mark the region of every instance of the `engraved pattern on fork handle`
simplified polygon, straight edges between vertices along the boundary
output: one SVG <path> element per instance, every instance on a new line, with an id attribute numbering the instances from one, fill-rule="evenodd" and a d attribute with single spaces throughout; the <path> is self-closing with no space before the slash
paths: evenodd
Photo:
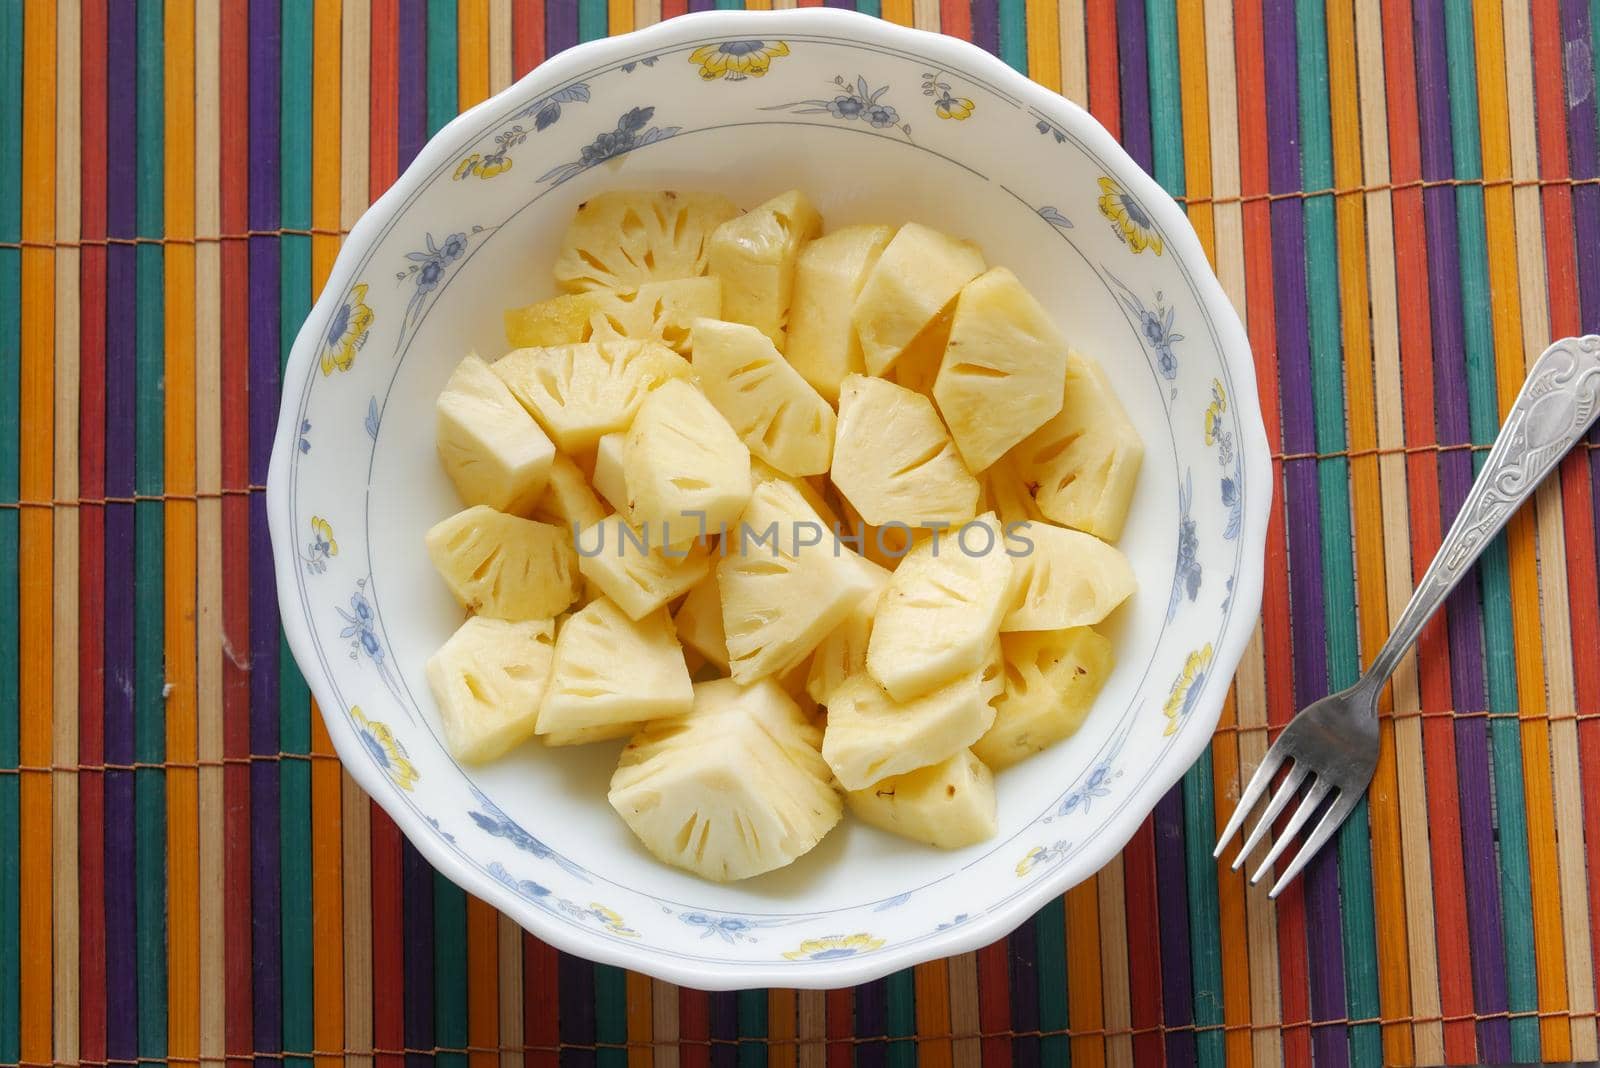
<path id="1" fill-rule="evenodd" d="M 1422 629 L 1492 539 L 1587 430 L 1600 410 L 1600 336 L 1592 335 L 1555 342 L 1535 362 L 1457 516 L 1391 634 L 1358 685 L 1375 697 Z"/>

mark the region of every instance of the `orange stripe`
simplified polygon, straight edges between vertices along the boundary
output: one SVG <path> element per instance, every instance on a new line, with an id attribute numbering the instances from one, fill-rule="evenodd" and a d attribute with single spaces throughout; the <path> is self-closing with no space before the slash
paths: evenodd
<path id="1" fill-rule="evenodd" d="M 946 1036 L 950 1034 L 951 1015 L 949 970 L 947 962 L 940 960 L 919 964 L 914 971 L 915 1004 L 918 1035 Z M 919 1038 L 917 1046 L 919 1065 L 923 1068 L 951 1068 L 953 1051 L 948 1037 Z"/>
<path id="2" fill-rule="evenodd" d="M 1060 29 L 1060 9 L 1057 0 L 1026 0 L 1026 38 L 1028 73 L 1033 80 L 1056 92 L 1062 91 L 1062 63 Z"/>
<path id="3" fill-rule="evenodd" d="M 913 26 L 914 14 L 913 0 L 885 0 L 882 4 L 882 17 L 891 22 L 904 26 Z M 1030 37 L 1032 31 L 1030 26 Z"/>
<path id="4" fill-rule="evenodd" d="M 463 111 L 486 99 L 489 94 L 489 19 L 488 0 L 460 0 L 458 12 L 458 109 Z"/>
<path id="5" fill-rule="evenodd" d="M 654 1060 L 651 1044 L 653 1040 L 653 981 L 647 976 L 629 971 L 626 976 L 626 1007 L 629 1068 L 651 1068 Z"/>
<path id="6" fill-rule="evenodd" d="M 1069 1047 L 1072 1065 L 1082 1068 L 1098 1068 L 1106 1063 L 1106 1047 L 1103 1039 L 1097 1033 L 1104 1027 L 1100 950 L 1098 888 L 1094 880 L 1086 880 L 1067 892 L 1064 899 L 1066 919 L 1068 1017 L 1070 1030 L 1087 1032 L 1070 1038 Z"/>
<path id="7" fill-rule="evenodd" d="M 499 1039 L 498 942 L 498 915 L 493 908 L 474 897 L 468 897 L 466 910 L 468 987 L 467 997 L 468 1019 L 468 1041 L 473 1050 L 469 1055 L 470 1068 L 498 1068 L 498 1054 L 494 1051 Z"/>
<path id="8" fill-rule="evenodd" d="M 28 775 L 20 781 L 20 870 L 27 874 L 20 884 L 20 1052 L 23 1060 L 51 1060 L 53 1044 L 52 990 L 52 788 L 50 776 Z M 20 519 L 19 587 L 20 755 L 23 765 L 49 760 L 53 746 L 53 667 L 52 663 L 53 525 L 49 510 L 25 510 Z M 20 415 L 29 432 L 21 437 L 20 487 L 24 497 L 53 490 L 54 380 L 54 257 L 51 249 L 28 247 L 21 254 Z M 56 18 L 55 4 L 29 4 L 23 28 L 24 70 L 22 145 L 22 236 L 25 241 L 51 241 L 54 237 L 55 164 Z"/>

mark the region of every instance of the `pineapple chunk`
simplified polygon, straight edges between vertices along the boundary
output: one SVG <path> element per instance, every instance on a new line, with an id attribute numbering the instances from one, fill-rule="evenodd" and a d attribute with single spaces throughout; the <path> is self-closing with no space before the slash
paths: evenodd
<path id="1" fill-rule="evenodd" d="M 757 456 L 751 455 L 752 486 L 765 481 L 776 480 L 788 482 L 798 491 L 809 506 L 815 511 L 830 530 L 838 520 L 837 514 L 825 495 L 827 479 L 825 474 L 806 478 L 790 479 Z"/>
<path id="2" fill-rule="evenodd" d="M 851 547 L 867 560 L 889 571 L 894 570 L 916 542 L 930 538 L 933 531 L 927 528 L 911 528 L 897 522 L 880 528 L 866 523 L 845 498 L 841 494 L 838 499 L 839 509 L 842 517 L 841 530 L 847 531 Z"/>
<path id="3" fill-rule="evenodd" d="M 974 517 L 980 485 L 963 463 L 931 402 L 925 397 L 881 379 L 852 375 L 843 382 L 832 466 L 833 483 L 867 523 L 878 527 L 895 521 L 913 527 L 924 524 L 959 523 Z"/>
<path id="4" fill-rule="evenodd" d="M 751 494 L 749 452 L 729 424 L 705 396 L 685 381 L 672 381 L 655 390 L 640 407 L 624 442 L 623 459 L 631 517 L 666 545 L 676 546 L 706 535 L 737 519 Z"/>
<path id="5" fill-rule="evenodd" d="M 573 532 L 594 525 L 606 516 L 606 510 L 591 490 L 582 472 L 570 458 L 558 452 L 553 462 L 547 487 L 534 512 L 534 518 L 562 526 Z"/>
<path id="6" fill-rule="evenodd" d="M 1110 641 L 1087 626 L 1060 631 L 1005 634 L 1000 639 L 1005 656 L 1005 691 L 995 705 L 994 725 L 972 746 L 975 754 L 994 770 L 1001 770 L 1068 737 L 1079 728 L 1113 667 L 1113 655 Z"/>
<path id="7" fill-rule="evenodd" d="M 603 434 L 626 429 L 646 396 L 669 380 L 689 377 L 690 364 L 669 349 L 652 341 L 613 340 L 512 351 L 494 364 L 494 370 L 562 450 L 571 456 L 592 449 Z"/>
<path id="8" fill-rule="evenodd" d="M 874 376 L 887 372 L 923 330 L 933 322 L 965 285 L 984 270 L 984 260 L 977 246 L 915 223 L 908 223 L 897 232 L 871 268 L 852 308 L 852 319 L 861 342 L 866 371 Z"/>
<path id="9" fill-rule="evenodd" d="M 443 737 L 451 754 L 461 761 L 478 762 L 495 759 L 532 736 L 550 673 L 555 627 L 551 620 L 514 622 L 471 616 L 426 663 L 426 675 L 439 707 Z"/>
<path id="10" fill-rule="evenodd" d="M 591 482 L 593 489 L 620 513 L 627 515 L 627 488 L 623 462 L 624 443 L 626 435 L 620 432 L 613 432 L 602 437 L 597 444 Z"/>
<path id="11" fill-rule="evenodd" d="M 818 750 L 820 734 L 776 683 L 766 680 L 746 688 L 726 679 L 695 685 L 693 711 L 685 717 L 650 723 L 627 744 L 610 784 L 609 801 L 641 842 L 660 860 L 717 882 L 742 879 L 785 866 L 814 847 L 841 818 L 842 802 Z"/>
<path id="12" fill-rule="evenodd" d="M 711 565 L 705 542 L 696 540 L 678 548 L 656 546 L 652 532 L 631 527 L 618 515 L 613 515 L 577 534 L 577 569 L 635 620 L 659 609 L 707 577 Z"/>
<path id="13" fill-rule="evenodd" d="M 848 792 L 845 800 L 852 814 L 871 826 L 939 848 L 957 849 L 991 838 L 997 830 L 996 799 L 992 771 L 966 749 L 938 764 L 888 778 L 865 789 Z"/>
<path id="14" fill-rule="evenodd" d="M 722 672 L 728 672 L 729 661 L 723 623 L 720 592 L 714 574 L 710 574 L 691 589 L 674 617 L 674 622 L 680 641 Z"/>
<path id="15" fill-rule="evenodd" d="M 908 700 L 982 666 L 1006 609 L 1012 563 L 992 512 L 945 537 L 916 545 L 889 579 L 878 608 L 870 638 L 867 663 L 870 674 L 898 700 Z"/>
<path id="16" fill-rule="evenodd" d="M 751 452 L 786 476 L 798 478 L 828 472 L 835 427 L 834 409 L 789 365 L 767 337 L 752 326 L 702 318 L 693 325 L 693 368 L 707 397 L 730 424 Z"/>
<path id="17" fill-rule="evenodd" d="M 877 588 L 859 600 L 841 623 L 832 630 L 817 647 L 812 657 L 805 683 L 806 691 L 816 703 L 826 705 L 832 691 L 847 678 L 865 671 L 867 651 L 873 621 L 882 589 L 886 586 L 891 572 L 865 560 L 868 572 L 877 584 Z"/>
<path id="18" fill-rule="evenodd" d="M 553 731 L 536 737 L 548 748 L 555 748 L 591 744 L 629 737 L 643 727 L 644 723 L 628 723 L 624 722 L 602 726 Z"/>
<path id="19" fill-rule="evenodd" d="M 996 266 L 966 285 L 958 298 L 942 360 L 933 389 L 934 398 L 968 469 L 981 472 L 1058 412 L 1066 374 L 1067 343 L 1046 312 L 1009 269 Z"/>
<path id="20" fill-rule="evenodd" d="M 747 213 L 722 223 L 712 234 L 707 247 L 709 272 L 723 280 L 723 318 L 759 329 L 780 351 L 785 347 L 785 327 L 789 316 L 796 262 L 802 245 L 820 234 L 823 221 L 807 197 L 796 189 L 763 203 Z"/>
<path id="21" fill-rule="evenodd" d="M 859 225 L 842 228 L 805 244 L 796 264 L 785 355 L 792 366 L 829 402 L 837 404 L 840 385 L 847 374 L 864 372 L 866 363 L 849 312 L 867 276 L 894 234 L 893 228 L 881 225 Z"/>
<path id="22" fill-rule="evenodd" d="M 437 446 L 441 461 L 465 504 L 480 504 L 519 515 L 529 513 L 544 492 L 555 450 L 548 437 L 485 362 L 472 353 L 457 366 L 437 400 Z"/>
<path id="23" fill-rule="evenodd" d="M 937 315 L 908 345 L 885 377 L 899 385 L 932 399 L 934 388 L 948 341 L 955 306 L 953 302 Z"/>
<path id="24" fill-rule="evenodd" d="M 505 312 L 505 336 L 513 348 L 557 345 L 621 337 L 654 340 L 686 356 L 689 352 L 689 327 L 695 317 L 720 317 L 722 308 L 721 281 L 713 276 L 646 283 L 636 289 L 598 290 L 563 295 Z"/>
<path id="25" fill-rule="evenodd" d="M 878 583 L 866 562 L 838 546 L 817 515 L 790 483 L 770 480 L 757 487 L 735 530 L 725 537 L 717 572 L 731 675 L 745 683 L 787 671 L 811 652 Z"/>
<path id="26" fill-rule="evenodd" d="M 603 597 L 565 620 L 556 637 L 549 684 L 537 716 L 540 735 L 642 721 L 685 714 L 693 706 L 690 677 L 666 610 L 662 609 L 633 621 L 612 601 Z"/>
<path id="27" fill-rule="evenodd" d="M 995 710 L 985 698 L 977 669 L 941 687 L 905 702 L 896 701 L 866 673 L 851 676 L 833 689 L 827 704 L 828 714 L 822 754 L 845 790 L 862 790 L 886 778 L 940 763 L 978 741 L 995 721 Z"/>
<path id="28" fill-rule="evenodd" d="M 579 573 L 569 533 L 560 527 L 515 517 L 478 504 L 435 524 L 425 535 L 425 543 L 433 563 L 458 601 L 478 614 L 506 621 L 549 619 L 566 610 L 579 594 Z"/>
<path id="29" fill-rule="evenodd" d="M 1143 457 L 1143 445 L 1104 373 L 1095 362 L 1073 351 L 1068 358 L 1064 398 L 1060 411 L 1019 444 L 1011 453 L 1021 477 L 1032 486 L 1039 508 L 1048 519 L 1113 542 L 1120 537 Z"/>
<path id="30" fill-rule="evenodd" d="M 1020 523 L 1041 522 L 1045 520 L 1029 487 L 1017 470 L 1014 453 L 1004 457 L 986 470 L 981 479 L 988 507 L 995 511 L 1008 532 L 1015 530 Z"/>
<path id="31" fill-rule="evenodd" d="M 611 192 L 599 194 L 581 204 L 563 239 L 554 268 L 556 282 L 566 292 L 635 288 L 649 282 L 688 278 L 706 274 L 708 239 L 717 226 L 739 213 L 729 200 L 716 194 L 660 192 Z"/>
<path id="32" fill-rule="evenodd" d="M 1131 567 L 1122 552 L 1089 534 L 1044 523 L 1027 522 L 1007 532 L 1020 550 L 1026 541 L 1032 548 L 1014 558 L 1012 586 L 1014 591 L 1001 624 L 1001 631 L 1046 631 L 1098 624 L 1135 591 L 1137 584 Z"/>

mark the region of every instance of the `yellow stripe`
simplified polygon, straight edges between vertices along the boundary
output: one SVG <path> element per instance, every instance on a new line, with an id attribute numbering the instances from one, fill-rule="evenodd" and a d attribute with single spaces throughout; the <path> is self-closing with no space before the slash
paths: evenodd
<path id="1" fill-rule="evenodd" d="M 489 94 L 489 0 L 459 0 L 458 17 L 458 110 L 463 111 L 486 99 Z"/>
<path id="2" fill-rule="evenodd" d="M 608 0 L 608 33 L 613 36 L 628 32 L 634 29 L 634 11 L 633 0 Z"/>
<path id="3" fill-rule="evenodd" d="M 1060 27 L 1060 13 L 1057 0 L 1026 0 L 1026 34 L 1028 73 L 1033 80 L 1056 92 L 1061 92 L 1063 79 Z M 909 0 L 903 1 L 909 15 Z"/>

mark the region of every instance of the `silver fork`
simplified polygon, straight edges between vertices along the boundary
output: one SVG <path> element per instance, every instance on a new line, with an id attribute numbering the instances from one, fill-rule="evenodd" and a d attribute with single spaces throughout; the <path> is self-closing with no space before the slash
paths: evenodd
<path id="1" fill-rule="evenodd" d="M 1213 852 L 1218 858 L 1282 768 L 1289 768 L 1231 866 L 1237 871 L 1293 799 L 1306 787 L 1299 805 L 1249 881 L 1257 884 L 1326 802 L 1328 808 L 1269 893 L 1274 899 L 1322 848 L 1351 813 L 1372 779 L 1378 753 L 1377 703 L 1382 688 L 1420 632 L 1494 536 L 1594 422 L 1600 405 L 1600 335 L 1557 341 L 1536 360 L 1456 518 L 1384 646 L 1354 686 L 1308 705 L 1288 724 L 1250 780 Z"/>

